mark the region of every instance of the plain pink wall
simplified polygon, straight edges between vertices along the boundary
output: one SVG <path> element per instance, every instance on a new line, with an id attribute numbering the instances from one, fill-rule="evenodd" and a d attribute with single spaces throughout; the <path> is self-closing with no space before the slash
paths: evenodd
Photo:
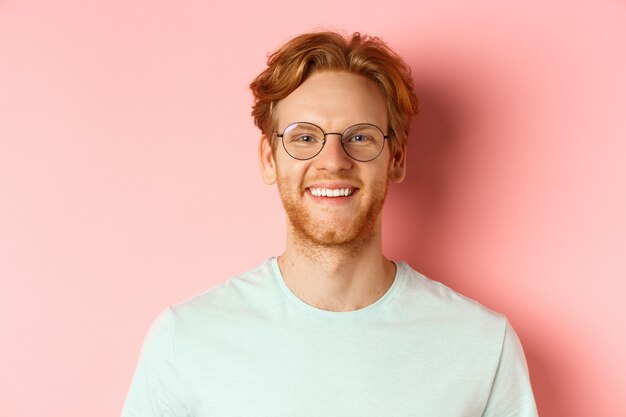
<path id="1" fill-rule="evenodd" d="M 525 346 L 540 412 L 543 417 L 626 416 L 625 325 L 626 172 L 626 6 L 621 1 L 412 1 L 318 1 L 315 5 L 284 0 L 250 3 L 61 0 L 56 2 L 5 0 L 0 7 L 0 416 L 106 417 L 119 414 L 145 332 L 159 311 L 282 252 L 285 220 L 275 189 L 261 185 L 255 156 L 258 133 L 251 120 L 248 84 L 262 68 L 267 54 L 295 34 L 320 27 L 379 34 L 404 56 L 412 67 L 423 114 L 413 123 L 408 180 L 391 191 L 385 214 L 387 255 L 409 261 L 414 267 L 509 317 Z"/>

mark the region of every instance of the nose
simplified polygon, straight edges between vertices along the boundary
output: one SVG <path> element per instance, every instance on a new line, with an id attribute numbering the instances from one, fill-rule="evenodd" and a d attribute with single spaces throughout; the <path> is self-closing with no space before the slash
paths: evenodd
<path id="1" fill-rule="evenodd" d="M 348 169 L 352 166 L 353 160 L 347 154 L 343 148 L 341 141 L 341 134 L 327 133 L 325 143 L 322 150 L 320 152 L 314 159 L 316 168 L 332 172 L 337 172 L 343 170 Z"/>

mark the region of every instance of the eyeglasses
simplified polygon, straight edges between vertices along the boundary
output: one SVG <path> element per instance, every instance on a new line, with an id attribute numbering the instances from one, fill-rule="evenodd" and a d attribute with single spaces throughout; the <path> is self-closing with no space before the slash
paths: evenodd
<path id="1" fill-rule="evenodd" d="M 276 136 L 281 138 L 285 150 L 293 159 L 304 160 L 312 159 L 320 153 L 326 142 L 326 135 L 339 135 L 341 139 L 341 145 L 348 156 L 359 162 L 367 162 L 376 159 L 382 152 L 385 141 L 390 137 L 384 134 L 380 128 L 375 125 L 366 123 L 354 125 L 346 129 L 343 133 L 325 132 L 317 125 L 306 122 L 295 122 L 286 127 L 282 134 L 276 133 Z"/>

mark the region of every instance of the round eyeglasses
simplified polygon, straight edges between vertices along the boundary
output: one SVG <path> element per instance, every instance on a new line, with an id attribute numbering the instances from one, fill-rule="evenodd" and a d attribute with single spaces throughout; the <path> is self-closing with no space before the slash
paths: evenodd
<path id="1" fill-rule="evenodd" d="M 348 156 L 359 162 L 367 162 L 376 159 L 382 152 L 385 141 L 390 137 L 384 134 L 380 128 L 375 125 L 366 123 L 354 125 L 346 129 L 343 133 L 325 132 L 317 125 L 306 122 L 295 122 L 286 127 L 282 134 L 276 133 L 276 136 L 281 138 L 285 150 L 293 159 L 304 160 L 312 159 L 320 153 L 326 142 L 326 135 L 339 135 L 341 139 L 341 145 Z"/>

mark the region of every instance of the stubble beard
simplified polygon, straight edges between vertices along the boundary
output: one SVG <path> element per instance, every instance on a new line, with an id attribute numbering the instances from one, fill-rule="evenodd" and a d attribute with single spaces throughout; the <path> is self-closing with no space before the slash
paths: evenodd
<path id="1" fill-rule="evenodd" d="M 368 199 L 367 204 L 354 214 L 349 229 L 339 231 L 331 224 L 321 224 L 313 219 L 304 203 L 302 195 L 297 195 L 279 180 L 278 187 L 280 195 L 292 232 L 294 244 L 303 250 L 311 251 L 312 250 L 328 248 L 356 250 L 368 243 L 376 236 L 377 223 L 387 195 L 388 182 L 372 188 L 374 193 Z"/>

